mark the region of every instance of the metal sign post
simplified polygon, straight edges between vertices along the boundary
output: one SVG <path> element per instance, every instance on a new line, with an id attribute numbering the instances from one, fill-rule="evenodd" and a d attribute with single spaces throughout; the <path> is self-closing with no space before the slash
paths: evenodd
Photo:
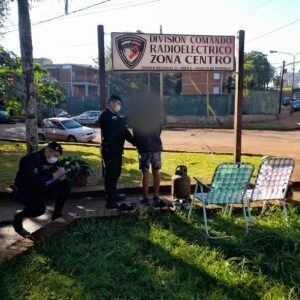
<path id="1" fill-rule="evenodd" d="M 160 87 L 159 91 L 160 95 L 161 114 L 162 119 L 162 123 L 165 124 L 165 120 L 164 105 L 164 86 L 163 77 L 164 79 L 163 74 L 164 76 L 163 72 L 159 72 L 159 77 Z M 160 34 L 162 34 L 162 25 L 160 25 Z"/>
<path id="2" fill-rule="evenodd" d="M 99 71 L 99 76 L 100 96 L 100 110 L 103 110 L 106 106 L 106 93 L 105 74 L 105 54 L 104 35 L 104 29 L 103 25 L 99 25 L 97 26 L 98 40 L 98 51 Z"/>
<path id="3" fill-rule="evenodd" d="M 237 33 L 238 45 L 237 52 L 238 54 L 236 64 L 236 69 L 235 92 L 235 101 L 234 124 L 234 162 L 241 162 L 241 151 L 242 129 L 242 123 L 243 101 L 243 95 L 244 73 L 244 49 L 245 31 L 241 30 Z"/>

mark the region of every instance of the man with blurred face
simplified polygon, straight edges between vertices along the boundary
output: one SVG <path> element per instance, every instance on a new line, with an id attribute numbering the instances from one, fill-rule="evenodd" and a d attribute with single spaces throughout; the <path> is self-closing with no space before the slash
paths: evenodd
<path id="1" fill-rule="evenodd" d="M 124 119 L 117 114 L 121 108 L 122 102 L 121 98 L 113 94 L 108 100 L 107 108 L 102 111 L 98 120 L 101 130 L 101 146 L 102 162 L 106 199 L 107 200 L 106 207 L 108 209 L 120 208 L 118 207 L 117 202 L 125 199 L 121 195 L 117 194 L 117 183 L 121 173 L 122 161 L 125 139 L 133 145 L 135 144 L 131 133 L 127 128 Z"/>
<path id="2" fill-rule="evenodd" d="M 31 234 L 23 228 L 23 219 L 37 217 L 45 213 L 46 208 L 44 199 L 46 195 L 55 197 L 55 206 L 52 215 L 52 220 L 53 220 L 62 216 L 62 210 L 65 202 L 69 196 L 71 187 L 69 181 L 67 181 L 63 175 L 65 174 L 65 169 L 58 166 L 57 161 L 61 157 L 63 150 L 61 145 L 56 142 L 50 142 L 46 147 L 34 153 L 26 155 L 20 160 L 18 173 L 15 180 L 16 194 L 15 193 L 16 200 L 25 206 L 23 210 L 17 213 L 14 218 L 14 228 L 17 233 L 25 237 Z M 47 188 L 45 183 L 57 177 L 57 181 L 52 184 Z"/>
<path id="3" fill-rule="evenodd" d="M 128 109 L 128 114 L 133 130 L 133 135 L 138 151 L 139 168 L 142 173 L 143 199 L 141 203 L 145 205 L 151 205 L 157 208 L 162 208 L 166 206 L 166 203 L 159 198 L 160 180 L 160 171 L 162 164 L 161 160 L 162 142 L 161 138 L 162 124 L 162 114 L 160 102 L 160 98 L 153 93 L 146 94 L 142 92 L 136 92 L 131 95 L 131 103 Z M 154 192 L 152 199 L 149 199 L 148 184 L 150 167 L 152 172 Z"/>

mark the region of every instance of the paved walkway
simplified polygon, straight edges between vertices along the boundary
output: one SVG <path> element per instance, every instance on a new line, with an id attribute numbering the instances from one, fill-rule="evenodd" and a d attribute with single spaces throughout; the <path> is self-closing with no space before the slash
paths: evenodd
<path id="1" fill-rule="evenodd" d="M 71 214 L 75 215 L 80 213 L 80 211 L 84 209 L 88 209 L 92 212 L 104 207 L 104 201 L 80 199 L 70 200 L 66 203 L 64 212 L 67 214 Z M 38 218 L 26 219 L 24 221 L 24 228 L 30 232 L 34 232 L 40 228 L 47 224 L 51 221 L 51 214 L 54 208 L 53 203 L 48 203 L 46 213 Z M 13 229 L 12 225 L 8 225 L 0 228 L 0 251 L 21 238 Z M 18 204 L 8 200 L 0 200 L 0 222 L 3 221 L 12 220 L 14 213 L 18 210 L 22 208 L 22 206 Z"/>
<path id="2" fill-rule="evenodd" d="M 67 216 L 71 216 L 76 218 L 78 216 L 82 217 L 86 217 L 100 215 L 100 211 L 105 216 L 108 212 L 105 208 L 105 202 L 103 198 L 97 197 L 98 198 L 87 197 L 89 198 L 71 199 L 65 205 L 63 213 Z M 24 228 L 32 233 L 36 231 L 51 222 L 51 216 L 54 206 L 52 202 L 48 202 L 47 209 L 45 214 L 37 218 L 25 219 L 23 224 Z M 23 239 L 14 230 L 11 223 L 8 225 L 0 228 L 0 251 L 6 248 L 10 245 L 17 241 Z M 17 203 L 13 202 L 9 200 L 0 200 L 0 222 L 14 219 L 13 216 L 16 211 L 23 207 Z M 140 199 L 140 196 L 131 196 L 127 198 L 126 202 L 133 202 L 138 203 Z M 165 195 L 161 197 L 166 201 L 170 201 L 170 196 Z M 111 214 L 110 210 L 109 214 Z"/>

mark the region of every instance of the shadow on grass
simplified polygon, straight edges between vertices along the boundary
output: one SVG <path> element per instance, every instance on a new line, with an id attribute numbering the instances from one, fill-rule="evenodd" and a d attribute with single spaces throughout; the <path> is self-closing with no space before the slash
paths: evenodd
<path id="1" fill-rule="evenodd" d="M 67 297 L 56 285 L 57 278 L 61 277 L 70 282 L 69 291 L 78 287 L 77 297 L 100 299 L 106 298 L 139 299 L 191 299 L 195 298 L 216 299 L 257 299 L 275 283 L 283 283 L 286 288 L 294 288 L 294 292 L 299 294 L 299 251 L 294 239 L 285 235 L 288 231 L 257 224 L 251 227 L 249 235 L 245 237 L 244 224 L 235 224 L 232 220 L 211 212 L 208 214 L 214 218 L 213 228 L 231 233 L 231 239 L 210 240 L 205 237 L 199 214 L 194 214 L 192 223 L 189 223 L 185 214 L 177 213 L 167 213 L 163 215 L 142 215 L 117 218 L 80 220 L 73 223 L 67 231 L 42 244 L 33 254 L 4 266 L 2 270 L 4 276 L 0 280 L 3 295 L 8 299 L 14 299 L 12 290 L 25 293 L 30 297 L 30 290 L 26 289 L 27 284 L 43 283 L 35 292 L 42 292 L 44 287 L 55 296 Z M 197 253 L 200 249 L 208 249 L 209 253 L 220 253 L 208 259 L 221 260 L 214 265 L 212 269 L 226 263 L 237 268 L 227 271 L 225 267 L 219 272 L 211 271 L 208 263 L 206 269 L 201 261 L 207 259 L 201 252 Z M 229 273 L 245 269 L 250 272 L 252 280 L 261 274 L 267 277 L 253 282 L 231 280 Z M 51 281 L 46 274 L 53 274 Z M 71 298 L 77 293 L 73 290 L 74 294 L 68 294 Z M 13 278 L 19 278 L 15 283 Z"/>
<path id="2" fill-rule="evenodd" d="M 46 299 L 50 292 L 52 297 L 58 296 L 62 298 L 66 297 L 62 290 L 55 283 L 58 278 L 67 278 L 71 283 L 70 289 L 77 287 L 77 291 L 68 296 L 76 295 L 80 297 L 96 299 L 189 299 L 197 298 L 214 299 L 221 297 L 234 299 L 247 298 L 258 298 L 255 293 L 255 288 L 241 284 L 230 284 L 222 279 L 211 275 L 203 268 L 190 262 L 184 254 L 175 254 L 153 241 L 152 223 L 146 220 L 141 224 L 141 219 L 133 217 L 129 219 L 81 221 L 75 223 L 65 234 L 57 236 L 54 240 L 48 241 L 38 248 L 36 253 L 7 264 L 2 271 L 4 275 L 1 280 L 1 294 L 7 299 L 15 299 L 14 295 L 18 292 L 20 297 L 29 296 L 37 297 L 43 293 Z M 168 226 L 169 218 L 164 217 L 162 222 L 157 223 L 163 227 Z M 41 293 L 32 295 L 28 285 L 39 285 L 33 289 L 33 293 Z M 173 235 L 171 243 L 177 244 L 177 237 Z M 179 221 L 178 226 L 182 225 L 180 218 L 176 218 L 171 221 Z M 52 274 L 53 278 L 48 278 L 48 273 Z M 78 284 L 81 289 L 79 293 Z M 155 220 L 150 216 L 151 221 Z M 17 278 L 16 282 L 12 281 Z"/>
<path id="3" fill-rule="evenodd" d="M 300 275 L 299 270 L 300 266 L 299 233 L 297 237 L 290 237 L 291 230 L 299 231 L 300 227 L 299 224 L 294 228 L 286 225 L 282 214 L 282 226 L 276 228 L 256 223 L 252 226 L 250 226 L 248 235 L 246 235 L 244 219 L 238 225 L 232 218 L 223 216 L 214 212 L 210 211 L 207 217 L 211 217 L 212 225 L 210 225 L 210 232 L 213 228 L 213 233 L 219 236 L 226 234 L 230 235 L 229 239 L 214 240 L 207 238 L 204 232 L 204 226 L 201 226 L 201 232 L 190 225 L 186 231 L 187 222 L 179 221 L 175 222 L 176 226 L 171 228 L 174 233 L 190 243 L 200 244 L 205 243 L 213 250 L 217 249 L 222 252 L 226 260 L 235 261 L 238 265 L 245 266 L 251 271 L 257 273 L 261 273 L 269 278 L 272 278 L 279 282 L 283 282 L 285 286 L 295 290 L 299 295 L 300 291 Z M 196 222 L 202 222 L 202 213 L 197 212 L 194 216 L 194 223 L 196 215 L 198 219 Z M 204 238 L 201 243 L 197 237 Z"/>

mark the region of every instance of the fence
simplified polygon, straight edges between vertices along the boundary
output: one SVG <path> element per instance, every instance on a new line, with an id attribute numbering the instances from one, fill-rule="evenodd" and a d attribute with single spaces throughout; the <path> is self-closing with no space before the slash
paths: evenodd
<path id="1" fill-rule="evenodd" d="M 211 95 L 208 97 L 205 95 L 188 95 L 184 96 L 181 95 L 177 96 L 164 96 L 165 106 L 165 114 L 173 116 L 204 116 L 214 114 L 219 116 L 223 116 L 232 114 L 233 110 L 233 101 L 231 95 Z"/>
<path id="2" fill-rule="evenodd" d="M 253 91 L 246 97 L 245 98 L 243 102 L 243 113 L 246 114 L 277 114 L 278 110 L 279 100 L 279 93 L 274 91 Z"/>
<path id="3" fill-rule="evenodd" d="M 221 95 L 209 95 L 208 100 L 206 95 L 172 95 L 164 96 L 164 100 L 165 114 L 172 116 L 201 116 L 214 115 L 221 116 L 232 115 L 234 112 L 234 101 L 233 96 L 225 94 Z M 254 91 L 244 98 L 243 107 L 243 114 L 249 115 L 254 114 L 277 114 L 278 106 L 278 93 L 271 91 Z M 76 115 L 88 110 L 99 110 L 100 100 L 98 96 L 93 96 L 89 97 L 66 97 L 66 110 L 72 115 Z M 124 105 L 126 109 L 126 97 L 125 97 Z"/>

